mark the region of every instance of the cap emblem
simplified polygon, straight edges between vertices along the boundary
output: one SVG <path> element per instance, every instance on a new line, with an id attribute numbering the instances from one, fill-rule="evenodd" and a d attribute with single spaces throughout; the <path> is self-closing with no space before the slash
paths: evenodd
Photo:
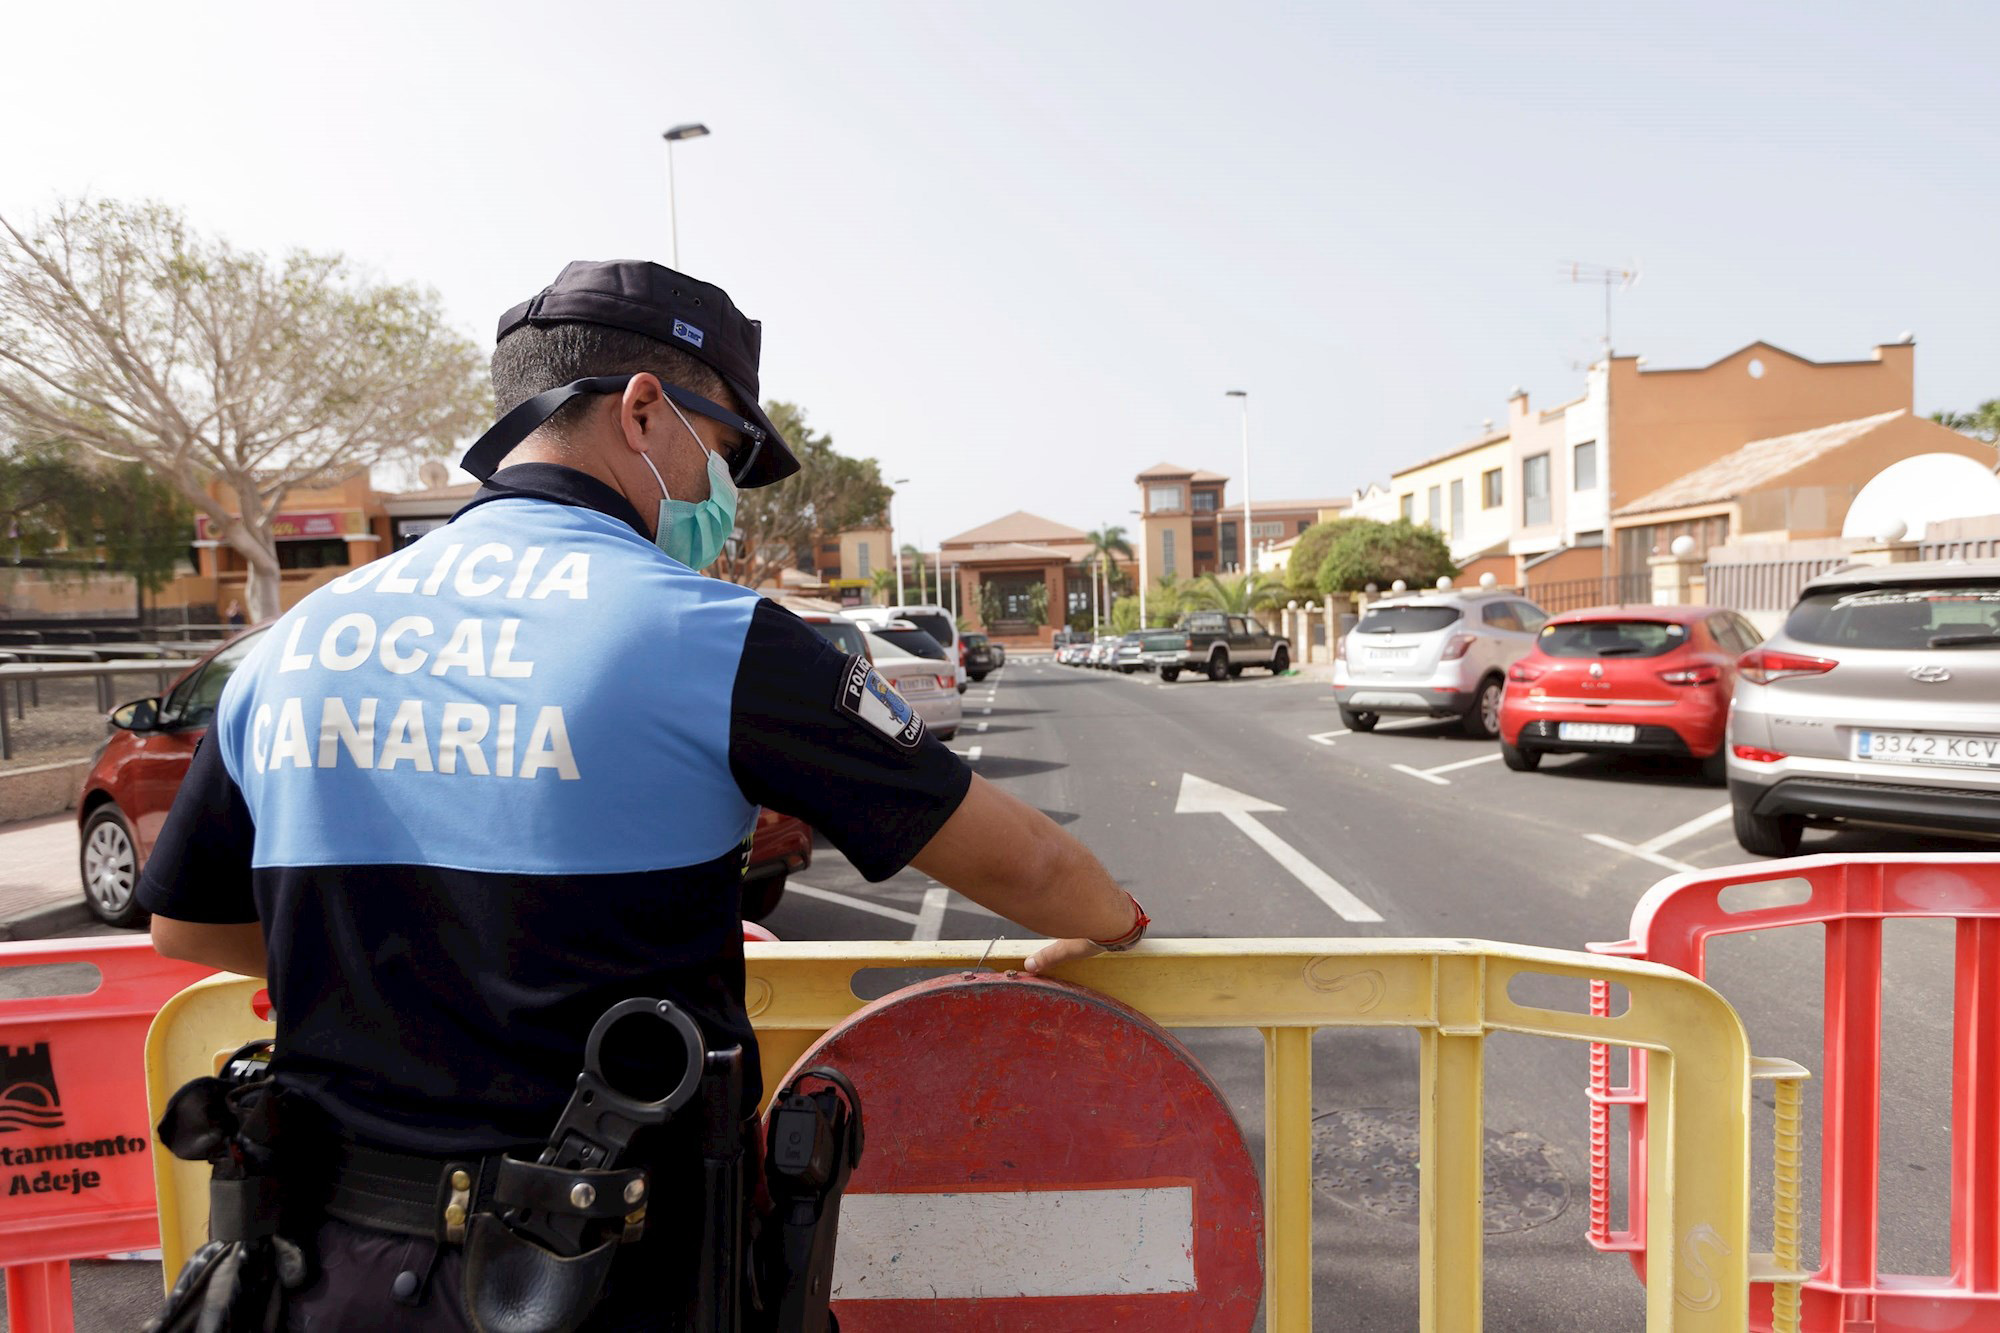
<path id="1" fill-rule="evenodd" d="M 702 329 L 675 318 L 672 328 L 673 336 L 687 342 L 697 348 L 702 347 L 705 336 Z"/>

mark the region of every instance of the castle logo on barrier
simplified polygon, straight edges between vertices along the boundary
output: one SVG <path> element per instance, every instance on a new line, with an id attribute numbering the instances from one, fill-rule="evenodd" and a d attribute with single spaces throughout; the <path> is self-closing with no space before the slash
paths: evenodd
<path id="1" fill-rule="evenodd" d="M 0 1047 L 0 1134 L 59 1128 L 64 1125 L 48 1044 L 41 1043 L 31 1047 Z"/>

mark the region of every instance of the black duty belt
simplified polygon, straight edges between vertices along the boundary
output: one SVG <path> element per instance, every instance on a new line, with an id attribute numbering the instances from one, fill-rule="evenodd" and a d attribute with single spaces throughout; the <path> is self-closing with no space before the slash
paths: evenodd
<path id="1" fill-rule="evenodd" d="M 343 1143 L 332 1146 L 326 1171 L 325 1214 L 353 1225 L 456 1244 L 464 1241 L 468 1218 L 478 1213 L 520 1208 L 607 1224 L 622 1221 L 625 1240 L 636 1239 L 644 1227 L 648 1187 L 645 1169 L 569 1170 L 505 1154 L 447 1159 L 388 1151 Z"/>

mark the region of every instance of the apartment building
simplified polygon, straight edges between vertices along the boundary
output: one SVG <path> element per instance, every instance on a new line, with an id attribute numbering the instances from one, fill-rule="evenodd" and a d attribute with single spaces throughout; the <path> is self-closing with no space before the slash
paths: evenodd
<path id="1" fill-rule="evenodd" d="M 1393 474 L 1388 486 L 1356 492 L 1348 512 L 1386 521 L 1402 516 L 1438 527 L 1469 574 L 1490 571 L 1512 584 L 1644 577 L 1653 541 L 1631 506 L 1751 444 L 1913 409 L 1914 343 L 1906 340 L 1876 346 L 1865 360 L 1815 362 L 1765 342 L 1752 342 L 1703 367 L 1653 369 L 1639 356 L 1611 356 L 1590 368 L 1582 395 L 1549 409 L 1536 409 L 1522 388 L 1508 398 L 1505 420 L 1479 439 Z M 1828 466 L 1859 467 L 1886 449 L 1917 448 L 1922 431 L 1874 429 L 1865 448 L 1833 450 Z M 1721 507 L 1690 531 L 1700 549 L 1729 540 L 1757 514 Z M 1814 487 L 1860 485 L 1871 471 L 1831 483 L 1815 474 Z M 1464 491 L 1463 511 L 1455 503 L 1455 483 Z M 1634 534 L 1617 539 L 1614 527 Z"/>
<path id="2" fill-rule="evenodd" d="M 1252 499 L 1248 548 L 1242 539 L 1243 509 L 1241 498 L 1228 496 L 1228 476 L 1163 462 L 1139 473 L 1141 538 L 1148 577 L 1195 577 L 1207 573 L 1234 573 L 1252 567 L 1255 554 L 1290 540 L 1317 522 L 1341 515 L 1350 503 L 1347 497 Z"/>

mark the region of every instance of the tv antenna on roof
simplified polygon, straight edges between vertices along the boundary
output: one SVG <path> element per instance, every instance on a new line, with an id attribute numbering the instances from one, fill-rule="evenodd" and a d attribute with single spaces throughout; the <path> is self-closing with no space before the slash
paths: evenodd
<path id="1" fill-rule="evenodd" d="M 1639 266 L 1635 259 L 1629 267 L 1621 268 L 1577 262 L 1566 263 L 1562 267 L 1563 276 L 1573 283 L 1589 283 L 1602 284 L 1604 291 L 1604 323 L 1603 344 L 1604 356 L 1608 359 L 1612 352 L 1611 299 L 1613 290 L 1625 291 L 1636 285 L 1640 277 Z"/>

